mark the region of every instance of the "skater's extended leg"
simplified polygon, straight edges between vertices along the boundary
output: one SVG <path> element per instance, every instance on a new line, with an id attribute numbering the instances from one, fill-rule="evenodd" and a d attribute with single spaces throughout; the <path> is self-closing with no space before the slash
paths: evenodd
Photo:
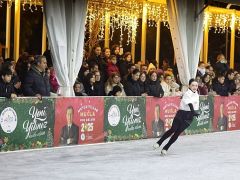
<path id="1" fill-rule="evenodd" d="M 171 128 L 169 130 L 165 132 L 161 138 L 160 138 L 158 142 L 157 140 L 157 145 L 158 143 L 160 147 L 162 143 L 169 137 L 174 133 L 175 129 Z"/>
<path id="2" fill-rule="evenodd" d="M 162 137 L 161 137 L 157 143 L 160 147 L 162 143 L 169 137 L 179 128 L 180 124 L 179 122 L 181 122 L 176 118 L 174 118 L 172 125 L 172 126 L 169 130 L 164 133 Z"/>
<path id="3" fill-rule="evenodd" d="M 164 148 L 162 149 L 167 151 L 172 144 L 177 140 L 179 136 L 189 125 L 190 124 L 184 124 L 186 123 L 183 124 L 178 128 L 170 139 L 168 143 L 163 147 Z"/>

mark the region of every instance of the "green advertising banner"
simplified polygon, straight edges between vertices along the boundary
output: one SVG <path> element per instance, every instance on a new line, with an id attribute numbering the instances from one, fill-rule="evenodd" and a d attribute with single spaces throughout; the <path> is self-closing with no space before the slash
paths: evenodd
<path id="1" fill-rule="evenodd" d="M 1 151 L 8 151 L 15 150 L 36 148 L 49 147 L 53 147 L 53 138 L 54 116 L 54 99 L 44 99 L 40 101 L 35 98 L 21 98 L 12 100 L 6 99 L 0 101 L 0 143 Z"/>
<path id="2" fill-rule="evenodd" d="M 104 121 L 105 137 L 105 141 L 112 141 L 125 140 L 145 138 L 147 137 L 147 133 L 145 119 L 146 112 L 145 108 L 146 104 L 146 100 L 145 97 L 106 97 L 104 98 L 105 108 L 104 116 L 105 122 Z"/>
<path id="3" fill-rule="evenodd" d="M 213 103 L 214 97 L 212 96 L 200 96 L 199 111 L 197 111 L 201 114 L 197 117 L 195 117 L 190 127 L 185 130 L 185 134 L 196 134 L 203 133 L 212 132 L 212 127 L 214 108 Z"/>

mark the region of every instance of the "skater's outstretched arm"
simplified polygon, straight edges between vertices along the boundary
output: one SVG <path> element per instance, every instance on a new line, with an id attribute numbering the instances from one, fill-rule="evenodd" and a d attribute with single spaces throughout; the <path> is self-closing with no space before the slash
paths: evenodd
<path id="1" fill-rule="evenodd" d="M 194 104 L 190 103 L 188 105 L 194 117 L 195 116 L 199 116 L 200 114 L 195 111 L 193 107 L 193 105 Z"/>

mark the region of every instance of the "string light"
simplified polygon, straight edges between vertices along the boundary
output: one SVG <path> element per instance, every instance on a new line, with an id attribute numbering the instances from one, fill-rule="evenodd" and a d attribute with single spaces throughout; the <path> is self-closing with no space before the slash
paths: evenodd
<path id="1" fill-rule="evenodd" d="M 98 40 L 104 40 L 106 19 L 106 13 L 110 13 L 110 39 L 112 40 L 118 29 L 120 32 L 119 40 L 121 45 L 123 38 L 123 34 L 127 31 L 127 44 L 135 41 L 136 37 L 137 30 L 138 24 L 138 19 L 142 17 L 143 4 L 136 0 L 89 0 L 88 5 L 88 11 L 86 21 L 86 28 L 89 33 L 92 33 L 93 24 L 97 21 L 99 22 L 99 31 Z M 209 30 L 213 29 L 215 33 L 225 33 L 228 28 L 231 28 L 232 23 L 235 22 L 235 27 L 240 35 L 240 15 L 235 15 L 234 19 L 231 14 L 225 14 L 220 12 L 210 11 L 205 11 L 204 16 L 204 24 L 208 26 Z M 167 9 L 166 4 L 163 4 L 148 2 L 146 3 L 147 9 L 147 23 L 149 27 L 156 27 L 158 21 L 162 22 L 165 27 L 169 28 L 168 19 L 168 13 Z M 43 0 L 21 0 L 22 6 L 22 10 L 25 11 L 29 10 L 33 12 L 38 10 L 40 5 L 43 12 Z M 14 1 L 15 0 L 6 0 L 10 9 Z M 0 7 L 2 7 L 4 0 L 0 0 Z"/>
<path id="2" fill-rule="evenodd" d="M 103 40 L 105 35 L 106 13 L 110 13 L 110 39 L 112 40 L 115 34 L 116 30 L 120 30 L 119 42 L 121 46 L 122 45 L 124 32 L 127 32 L 127 45 L 131 42 L 135 41 L 136 31 L 138 24 L 137 18 L 141 16 L 140 15 L 142 4 L 138 4 L 136 0 L 120 0 L 110 1 L 112 0 L 96 1 L 93 0 L 88 2 L 88 12 L 86 20 L 87 30 L 90 34 L 92 33 L 92 29 L 97 20 L 98 24 L 99 22 L 99 33 L 98 38 L 99 40 Z"/>
<path id="3" fill-rule="evenodd" d="M 238 32 L 239 35 L 240 33 L 240 16 L 235 16 L 235 22 L 236 28 Z"/>
<path id="4" fill-rule="evenodd" d="M 225 33 L 231 26 L 232 19 L 232 15 L 230 14 L 217 13 L 211 12 L 205 12 L 204 21 L 204 26 L 207 23 L 210 31 L 212 28 L 214 31 L 214 33 Z"/>
<path id="5" fill-rule="evenodd" d="M 157 27 L 157 23 L 158 21 L 163 22 L 164 26 L 167 26 L 165 27 L 169 28 L 168 19 L 168 15 L 167 8 L 165 4 L 160 4 L 148 3 L 147 6 L 147 10 L 148 10 L 147 14 L 148 24 L 149 27 Z"/>

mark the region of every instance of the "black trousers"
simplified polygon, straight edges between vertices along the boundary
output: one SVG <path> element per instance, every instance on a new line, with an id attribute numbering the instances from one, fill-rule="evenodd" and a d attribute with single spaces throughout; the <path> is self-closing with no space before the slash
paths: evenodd
<path id="1" fill-rule="evenodd" d="M 171 145 L 176 141 L 181 133 L 188 127 L 189 127 L 193 119 L 192 113 L 188 111 L 179 110 L 176 115 L 173 121 L 172 127 L 167 131 L 166 131 L 157 143 L 161 146 L 161 145 L 167 138 L 171 136 L 170 140 L 169 141 L 163 148 L 164 150 L 168 150 Z"/>

